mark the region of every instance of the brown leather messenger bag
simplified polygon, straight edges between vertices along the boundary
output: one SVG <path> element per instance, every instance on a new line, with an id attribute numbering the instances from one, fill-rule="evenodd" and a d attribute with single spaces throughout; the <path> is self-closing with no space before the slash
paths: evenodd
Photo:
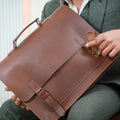
<path id="1" fill-rule="evenodd" d="M 56 120 L 65 115 L 65 113 L 78 98 L 97 80 L 103 75 L 103 74 L 112 64 L 115 60 L 117 58 L 111 59 L 109 57 L 97 56 L 96 51 L 96 46 L 94 46 L 90 49 L 85 48 L 85 43 L 89 40 L 93 40 L 98 33 L 95 29 L 94 29 L 82 18 L 69 8 L 63 5 L 59 8 L 49 17 L 41 24 L 37 19 L 34 21 L 23 30 L 13 42 L 14 44 L 14 48 L 4 60 L 0 64 L 0 80 L 22 100 L 31 110 L 34 113 L 42 120 Z M 39 27 L 33 32 L 17 47 L 17 40 L 22 33 L 34 22 L 38 23 Z"/>

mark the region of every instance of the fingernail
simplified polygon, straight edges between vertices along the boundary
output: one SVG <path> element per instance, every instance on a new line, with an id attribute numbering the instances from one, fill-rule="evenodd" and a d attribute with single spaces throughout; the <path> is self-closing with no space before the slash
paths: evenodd
<path id="1" fill-rule="evenodd" d="M 85 46 L 88 47 L 88 43 L 86 43 Z"/>
<path id="2" fill-rule="evenodd" d="M 102 52 L 102 56 L 106 57 L 105 56 L 107 55 L 103 53 Z"/>
<path id="3" fill-rule="evenodd" d="M 17 97 L 17 101 L 20 101 L 19 97 L 18 99 Z"/>

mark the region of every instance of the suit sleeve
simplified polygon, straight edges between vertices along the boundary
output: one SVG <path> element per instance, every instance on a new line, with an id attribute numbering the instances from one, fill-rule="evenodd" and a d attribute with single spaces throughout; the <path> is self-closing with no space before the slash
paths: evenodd
<path id="1" fill-rule="evenodd" d="M 60 5 L 60 4 L 59 0 L 51 0 L 47 2 L 44 7 L 42 11 L 41 22 L 43 21 L 53 13 Z"/>
<path id="2" fill-rule="evenodd" d="M 46 3 L 42 11 L 41 20 L 42 23 L 47 17 L 46 14 L 46 7 L 48 3 Z"/>

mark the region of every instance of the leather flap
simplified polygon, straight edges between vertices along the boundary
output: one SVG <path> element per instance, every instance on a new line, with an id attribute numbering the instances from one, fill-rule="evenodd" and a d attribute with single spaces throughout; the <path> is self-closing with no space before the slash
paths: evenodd
<path id="1" fill-rule="evenodd" d="M 78 41 L 83 40 L 81 41 L 86 40 L 87 42 L 87 32 L 90 31 L 95 31 L 92 27 L 88 25 L 86 21 L 85 21 L 73 11 L 67 7 L 66 6 L 62 6 L 49 17 L 48 20 L 43 22 L 41 26 L 25 39 L 23 43 L 16 49 L 12 51 L 12 52 L 6 59 L 1 62 L 0 67 L 0 80 L 7 85 L 9 89 L 13 91 L 22 101 L 27 102 L 42 88 L 55 72 L 61 68 L 81 47 L 76 40 L 76 36 L 80 36 Z M 37 81 L 35 82 L 39 84 L 34 84 L 32 89 L 29 85 L 32 84 L 31 81 Z"/>

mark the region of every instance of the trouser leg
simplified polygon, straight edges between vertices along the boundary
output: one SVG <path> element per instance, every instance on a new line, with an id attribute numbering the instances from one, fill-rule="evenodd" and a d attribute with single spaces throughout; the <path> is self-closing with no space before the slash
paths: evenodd
<path id="1" fill-rule="evenodd" d="M 120 110 L 120 98 L 116 92 L 111 88 L 107 86 L 100 84 L 96 84 L 86 92 L 78 101 L 74 103 L 69 112 L 68 116 L 68 120 L 108 120 L 115 114 Z"/>
<path id="2" fill-rule="evenodd" d="M 26 111 L 28 110 L 23 109 L 19 106 L 15 105 L 14 101 L 11 99 L 8 100 L 1 106 L 0 111 L 0 120 L 40 120 L 30 111 Z"/>
<path id="3" fill-rule="evenodd" d="M 15 105 L 14 101 L 11 99 L 8 100 L 1 106 L 0 111 L 0 120 L 39 120 L 38 117 L 35 116 L 34 113 L 30 112 L 32 111 L 27 111 L 24 109 L 23 109 L 19 106 Z M 66 120 L 64 117 L 59 120 Z"/>
<path id="4" fill-rule="evenodd" d="M 113 115 L 119 111 L 120 107 L 120 99 L 116 92 L 112 89 L 104 85 L 98 85 L 97 84 L 88 91 L 76 102 L 75 103 L 71 108 L 68 114 L 68 120 L 109 120 Z M 24 109 L 20 108 L 20 106 L 16 106 L 12 100 L 10 99 L 4 103 L 0 109 L 0 120 L 39 120 L 31 111 L 27 111 Z"/>

